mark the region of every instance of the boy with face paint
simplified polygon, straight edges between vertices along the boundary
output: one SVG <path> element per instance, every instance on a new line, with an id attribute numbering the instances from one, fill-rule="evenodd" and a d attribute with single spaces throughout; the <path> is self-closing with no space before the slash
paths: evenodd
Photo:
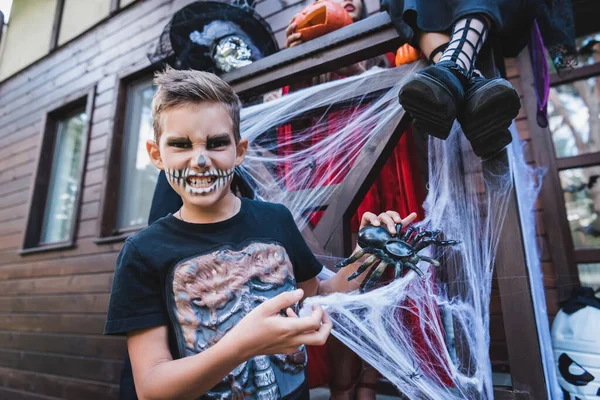
<path id="1" fill-rule="evenodd" d="M 155 166 L 164 171 L 171 187 L 181 198 L 183 205 L 176 213 L 167 215 L 126 240 L 117 262 L 104 334 L 126 335 L 135 385 L 124 385 L 128 378 L 122 379 L 121 399 L 207 398 L 307 399 L 308 395 L 305 376 L 306 356 L 305 345 L 322 345 L 328 337 L 332 324 L 326 313 L 316 306 L 308 317 L 298 317 L 295 310 L 302 297 L 356 289 L 361 279 L 350 282 L 345 279 L 356 270 L 361 261 L 344 269 L 329 281 L 320 282 L 316 276 L 323 269 L 304 241 L 289 211 L 282 205 L 238 198 L 230 190 L 234 169 L 242 163 L 249 143 L 239 133 L 239 99 L 230 87 L 215 75 L 198 71 L 180 71 L 169 69 L 156 76 L 157 91 L 153 100 L 153 121 L 155 137 L 147 143 L 148 154 Z M 397 213 L 389 211 L 378 216 L 366 212 L 361 224 L 384 225 L 394 234 L 396 223 L 408 224 L 416 217 L 414 213 L 402 220 Z"/>

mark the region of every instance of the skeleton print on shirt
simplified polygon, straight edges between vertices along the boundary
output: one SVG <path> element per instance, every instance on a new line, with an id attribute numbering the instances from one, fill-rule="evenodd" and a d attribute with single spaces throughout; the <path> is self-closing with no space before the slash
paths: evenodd
<path id="1" fill-rule="evenodd" d="M 177 338 L 180 353 L 183 357 L 193 355 L 205 350 L 217 342 L 246 315 L 258 305 L 282 292 L 296 289 L 292 265 L 284 248 L 278 244 L 252 243 L 239 250 L 223 249 L 184 261 L 175 266 L 172 273 L 169 307 Z M 258 356 L 238 366 L 223 381 L 203 397 L 213 399 L 244 398 L 277 399 L 296 391 L 304 381 L 303 370 L 306 364 L 306 353 L 303 345 L 296 353 L 285 355 Z"/>

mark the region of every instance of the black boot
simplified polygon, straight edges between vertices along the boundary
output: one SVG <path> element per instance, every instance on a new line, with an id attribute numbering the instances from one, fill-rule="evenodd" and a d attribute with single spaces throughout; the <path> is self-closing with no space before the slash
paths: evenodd
<path id="1" fill-rule="evenodd" d="M 420 132 L 429 134 L 440 139 L 447 139 L 454 121 L 459 113 L 465 95 L 463 85 L 468 80 L 453 61 L 444 61 L 421 70 L 408 79 L 401 89 L 399 95 L 400 103 L 413 119 L 413 124 Z"/>
<path id="2" fill-rule="evenodd" d="M 458 120 L 461 124 L 463 130 L 472 147 L 475 154 L 484 160 L 489 159 L 504 149 L 512 140 L 512 135 L 508 129 L 520 108 L 520 99 L 515 89 L 507 80 L 500 78 L 487 79 L 479 76 L 474 76 L 469 80 L 464 100 L 464 106 L 458 115 Z"/>

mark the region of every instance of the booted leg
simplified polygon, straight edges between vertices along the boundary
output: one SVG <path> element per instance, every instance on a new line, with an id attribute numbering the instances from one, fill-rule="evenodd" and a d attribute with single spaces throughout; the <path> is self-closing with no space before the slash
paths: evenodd
<path id="1" fill-rule="evenodd" d="M 439 60 L 443 52 L 447 47 L 450 41 L 450 37 L 448 34 L 435 32 L 420 32 L 418 41 L 420 49 L 425 57 L 433 63 L 437 63 Z"/>
<path id="2" fill-rule="evenodd" d="M 512 135 L 508 129 L 514 119 L 518 114 L 521 105 L 519 97 L 516 91 L 508 81 L 502 78 L 487 79 L 474 74 L 468 83 L 464 107 L 458 118 L 464 132 L 472 147 L 475 154 L 484 160 L 488 159 L 496 155 L 512 142 Z"/>
<path id="3" fill-rule="evenodd" d="M 518 95 L 510 83 L 502 78 L 485 79 L 478 74 L 473 73 L 476 58 L 487 37 L 489 22 L 485 17 L 476 15 L 468 17 L 457 22 L 454 27 L 452 38 L 447 48 L 440 58 L 439 64 L 446 62 L 455 62 L 459 67 L 469 78 L 464 99 L 464 106 L 457 116 L 462 128 L 476 155 L 484 159 L 488 159 L 501 151 L 513 140 L 508 128 L 520 109 L 520 103 Z"/>
<path id="4" fill-rule="evenodd" d="M 512 141 L 508 128 L 518 113 L 520 102 L 516 92 L 509 82 L 501 78 L 486 79 L 472 73 L 477 56 L 488 35 L 490 21 L 484 15 L 473 15 L 457 21 L 453 27 L 452 35 L 447 45 L 440 44 L 443 40 L 443 35 L 436 33 L 427 33 L 422 35 L 419 42 L 422 50 L 431 62 L 438 63 L 419 72 L 407 82 L 400 92 L 400 102 L 413 118 L 415 126 L 421 131 L 442 139 L 447 138 L 454 119 L 458 119 L 476 155 L 486 160 L 498 153 Z M 440 48 L 443 52 L 440 56 Z"/>
<path id="5" fill-rule="evenodd" d="M 460 111 L 464 98 L 464 87 L 467 82 L 477 55 L 487 36 L 488 24 L 484 17 L 470 16 L 459 21 L 454 25 L 451 37 L 448 43 L 443 43 L 444 36 L 438 33 L 424 34 L 420 40 L 420 46 L 431 61 L 435 62 L 440 51 L 444 51 L 439 58 L 439 62 L 418 72 L 405 83 L 399 94 L 400 102 L 407 112 L 412 116 L 414 124 L 420 131 L 441 139 L 447 139 L 453 123 Z"/>
<path id="6" fill-rule="evenodd" d="M 430 66 L 418 72 L 409 78 L 400 90 L 399 95 L 399 100 L 404 109 L 411 115 L 414 125 L 419 131 L 441 139 L 447 138 L 464 98 L 463 80 L 459 79 L 459 74 L 452 73 L 452 68 L 456 68 L 456 64 L 446 62 L 448 68 L 442 68 L 437 65 Z"/>
<path id="7" fill-rule="evenodd" d="M 451 40 L 441 56 L 438 63 L 451 62 L 455 63 L 466 77 L 470 77 L 475 64 L 476 58 L 484 43 L 487 37 L 489 28 L 487 19 L 482 16 L 477 15 L 469 16 L 460 20 L 454 25 Z"/>

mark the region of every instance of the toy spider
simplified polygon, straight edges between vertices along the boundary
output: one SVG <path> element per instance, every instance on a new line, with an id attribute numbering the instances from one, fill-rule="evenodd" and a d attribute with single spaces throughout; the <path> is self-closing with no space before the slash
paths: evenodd
<path id="1" fill-rule="evenodd" d="M 420 371 L 420 369 L 413 359 L 413 370 L 408 374 L 408 378 L 415 381 L 421 379 L 423 375 L 422 374 Z"/>
<path id="2" fill-rule="evenodd" d="M 337 268 L 342 268 L 358 260 L 365 254 L 371 254 L 347 280 L 351 281 L 360 275 L 377 261 L 381 261 L 360 291 L 366 292 L 378 282 L 389 264 L 393 264 L 395 268 L 394 279 L 399 278 L 402 274 L 404 266 L 416 272 L 419 276 L 424 277 L 423 272 L 416 266 L 420 260 L 425 261 L 437 267 L 440 265 L 439 261 L 416 253 L 433 244 L 440 246 L 453 246 L 461 242 L 457 240 L 437 240 L 441 230 L 427 231 L 421 231 L 411 226 L 402 234 L 402 224 L 396 224 L 396 235 L 391 235 L 385 227 L 368 226 L 360 230 L 358 236 L 358 244 L 362 249 L 336 265 Z"/>

